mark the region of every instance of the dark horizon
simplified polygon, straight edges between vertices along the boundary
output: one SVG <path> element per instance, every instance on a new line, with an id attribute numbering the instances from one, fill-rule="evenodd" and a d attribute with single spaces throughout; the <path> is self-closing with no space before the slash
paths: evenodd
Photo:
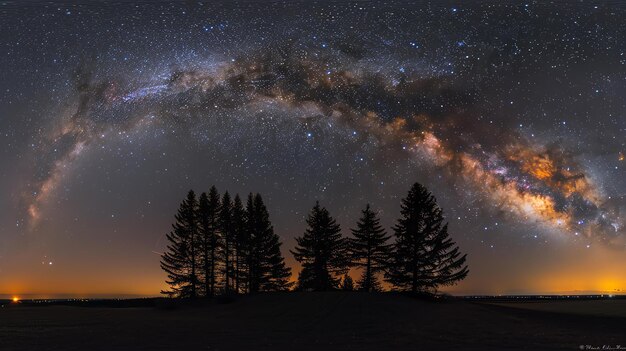
<path id="1" fill-rule="evenodd" d="M 122 300 L 166 298 L 162 294 L 146 295 L 103 294 L 89 295 L 55 294 L 42 295 L 38 294 L 10 295 L 4 294 L 0 294 L 0 300 L 4 300 L 10 302 L 17 297 L 19 301 L 54 300 Z M 550 298 L 560 298 L 569 297 L 573 299 L 592 297 L 614 298 L 619 299 L 626 298 L 626 292 L 617 292 L 587 291 L 573 291 L 559 294 L 551 293 L 535 293 L 501 294 L 492 295 L 486 294 L 451 294 L 450 296 L 454 298 L 486 298 L 488 299 L 492 298 L 496 299 L 501 298 L 535 298 L 539 297 Z M 384 294 L 396 294 L 399 292 L 391 291 L 383 291 L 377 293 Z M 276 293 L 292 293 L 290 292 L 273 292 Z"/>

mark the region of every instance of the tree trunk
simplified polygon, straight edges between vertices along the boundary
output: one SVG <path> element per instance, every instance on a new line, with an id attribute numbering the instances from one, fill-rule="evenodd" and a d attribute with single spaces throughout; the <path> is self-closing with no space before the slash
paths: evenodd
<path id="1" fill-rule="evenodd" d="M 235 291 L 238 295 L 239 291 L 239 271 L 240 267 L 239 248 L 238 239 L 234 239 L 236 240 L 234 250 L 235 250 L 234 267 L 234 271 L 235 275 L 234 279 L 235 287 Z"/>
<path id="2" fill-rule="evenodd" d="M 225 293 L 228 293 L 230 289 L 230 270 L 229 249 L 229 245 L 228 241 L 226 241 L 225 246 Z"/>
<path id="3" fill-rule="evenodd" d="M 413 259 L 412 265 L 413 270 L 412 279 L 412 291 L 413 293 L 417 293 L 418 289 L 418 285 L 417 278 L 418 270 L 417 263 L 415 259 Z"/>
<path id="4" fill-rule="evenodd" d="M 212 248 L 211 253 L 211 267 L 210 292 L 210 296 L 214 296 L 215 288 L 215 250 L 216 249 Z"/>

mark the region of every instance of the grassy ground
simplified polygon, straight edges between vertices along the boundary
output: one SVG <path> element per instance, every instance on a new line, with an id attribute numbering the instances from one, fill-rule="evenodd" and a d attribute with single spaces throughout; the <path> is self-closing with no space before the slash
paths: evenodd
<path id="1" fill-rule="evenodd" d="M 539 311 L 560 313 L 578 315 L 616 317 L 626 318 L 626 299 L 601 299 L 599 300 L 567 300 L 545 301 L 531 301 L 515 302 L 493 303 L 495 305 Z"/>
<path id="2" fill-rule="evenodd" d="M 596 346 L 626 344 L 626 301 L 563 301 L 528 303 L 479 303 L 455 300 L 442 302 L 420 301 L 397 294 L 330 293 L 277 293 L 240 298 L 229 304 L 206 303 L 201 306 L 170 309 L 154 308 L 118 308 L 58 306 L 36 307 L 21 306 L 0 308 L 0 350 L 326 350 L 458 350 L 551 349 L 578 350 L 580 345 Z"/>

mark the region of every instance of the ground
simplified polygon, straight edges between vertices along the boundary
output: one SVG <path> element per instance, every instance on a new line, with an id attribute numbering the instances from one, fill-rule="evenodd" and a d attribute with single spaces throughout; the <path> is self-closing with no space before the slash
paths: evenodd
<path id="1" fill-rule="evenodd" d="M 281 293 L 244 297 L 230 303 L 205 303 L 200 306 L 123 308 L 55 306 L 6 306 L 0 309 L 0 350 L 361 350 L 459 350 L 550 349 L 579 350 L 581 344 L 596 347 L 626 345 L 626 300 L 522 302 L 492 303 L 453 300 L 439 302 L 425 301 L 394 294 L 335 293 Z"/>

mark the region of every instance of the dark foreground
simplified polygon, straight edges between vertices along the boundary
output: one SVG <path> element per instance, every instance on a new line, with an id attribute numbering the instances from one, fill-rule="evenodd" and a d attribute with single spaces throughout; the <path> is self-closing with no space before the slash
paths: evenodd
<path id="1" fill-rule="evenodd" d="M 561 301 L 553 308 L 553 302 L 526 302 L 498 304 L 457 300 L 439 302 L 421 301 L 398 295 L 386 294 L 338 293 L 286 293 L 244 297 L 226 305 L 214 302 L 195 307 L 162 308 L 129 308 L 50 306 L 17 306 L 0 308 L 0 350 L 372 350 L 458 350 L 549 349 L 580 350 L 581 344 L 596 347 L 626 345 L 626 300 L 580 301 Z"/>

